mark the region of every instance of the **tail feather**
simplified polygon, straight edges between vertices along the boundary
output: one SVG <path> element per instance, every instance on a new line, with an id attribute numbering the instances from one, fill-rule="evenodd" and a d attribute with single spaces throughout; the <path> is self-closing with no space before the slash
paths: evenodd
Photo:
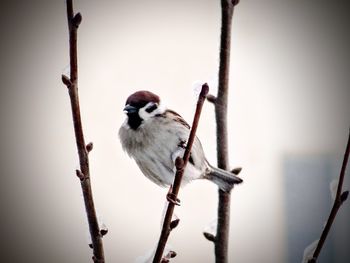
<path id="1" fill-rule="evenodd" d="M 226 192 L 227 192 L 231 191 L 234 185 L 242 183 L 243 181 L 242 179 L 227 171 L 217 168 L 210 166 L 207 170 L 205 178 L 211 181 L 217 185 L 220 189 Z"/>

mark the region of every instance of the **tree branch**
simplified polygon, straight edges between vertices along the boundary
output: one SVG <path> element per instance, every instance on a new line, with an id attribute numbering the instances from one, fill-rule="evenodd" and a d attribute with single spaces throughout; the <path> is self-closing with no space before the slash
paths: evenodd
<path id="1" fill-rule="evenodd" d="M 196 110 L 193 122 L 188 141 L 183 158 L 178 157 L 175 164 L 176 168 L 176 172 L 173 185 L 170 189 L 171 191 L 168 193 L 172 196 L 173 200 L 177 200 L 178 193 L 180 188 L 181 182 L 185 168 L 189 159 L 197 128 L 203 104 L 205 100 L 209 90 L 208 84 L 204 84 L 198 99 Z M 172 229 L 176 227 L 179 221 L 171 221 L 174 210 L 176 203 L 174 202 L 169 202 L 163 223 L 161 234 L 159 240 L 153 261 L 153 263 L 158 263 L 162 261 L 165 246 L 167 242 L 169 236 Z"/>
<path id="2" fill-rule="evenodd" d="M 62 80 L 68 89 L 70 98 L 75 135 L 79 158 L 80 170 L 75 171 L 80 180 L 82 189 L 87 216 L 92 243 L 93 253 L 93 258 L 94 262 L 104 263 L 104 255 L 102 237 L 96 215 L 91 187 L 88 154 L 93 148 L 92 142 L 87 145 L 86 146 L 84 138 L 81 119 L 78 92 L 78 76 L 77 53 L 77 31 L 82 19 L 81 13 L 74 14 L 72 0 L 66 0 L 67 8 L 67 14 L 69 34 L 70 69 L 70 78 L 62 74 Z"/>
<path id="3" fill-rule="evenodd" d="M 350 151 L 350 130 L 347 144 L 343 160 L 341 171 L 339 176 L 339 180 L 336 195 L 333 206 L 326 224 L 324 228 L 316 248 L 313 254 L 313 257 L 307 262 L 310 263 L 316 263 L 318 257 L 320 253 L 329 232 L 336 216 L 339 209 L 343 203 L 347 199 L 349 192 L 350 191 L 346 191 L 342 192 L 342 188 L 346 169 L 349 157 Z"/>
<path id="4" fill-rule="evenodd" d="M 217 96 L 210 99 L 215 104 L 216 122 L 217 126 L 216 130 L 217 134 L 217 159 L 218 167 L 227 171 L 229 167 L 228 160 L 229 160 L 228 149 L 227 120 L 227 106 L 228 100 L 229 80 L 230 58 L 231 34 L 232 18 L 233 16 L 234 6 L 238 4 L 239 0 L 221 0 L 222 24 L 221 29 L 220 52 L 219 79 Z M 230 219 L 230 202 L 231 192 L 225 192 L 219 189 L 218 192 L 219 197 L 218 206 L 218 221 L 215 239 L 211 240 L 215 245 L 215 253 L 216 263 L 228 263 L 228 257 L 229 227 Z"/>

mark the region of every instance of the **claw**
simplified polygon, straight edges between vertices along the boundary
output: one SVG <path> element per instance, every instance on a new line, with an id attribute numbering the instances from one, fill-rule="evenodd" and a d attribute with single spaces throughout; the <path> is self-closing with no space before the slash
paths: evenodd
<path id="1" fill-rule="evenodd" d="M 181 140 L 178 145 L 178 147 L 185 149 L 186 147 L 186 141 Z"/>
<path id="2" fill-rule="evenodd" d="M 175 197 L 175 195 L 171 193 L 169 193 L 168 192 L 167 197 L 168 202 L 172 203 L 172 204 L 180 206 L 180 199 Z"/>
<path id="3" fill-rule="evenodd" d="M 180 206 L 180 199 L 175 196 L 176 195 L 172 193 L 172 185 L 170 185 L 169 190 L 166 197 L 168 202 L 173 204 L 176 205 Z"/>

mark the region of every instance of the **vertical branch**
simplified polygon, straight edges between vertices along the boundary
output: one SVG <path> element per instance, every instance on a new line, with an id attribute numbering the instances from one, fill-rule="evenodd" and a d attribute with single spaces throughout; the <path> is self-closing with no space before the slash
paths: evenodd
<path id="1" fill-rule="evenodd" d="M 175 228 L 179 222 L 178 220 L 171 221 L 175 207 L 179 190 L 180 188 L 181 182 L 185 168 L 189 159 L 197 128 L 203 104 L 208 93 L 209 89 L 208 85 L 204 84 L 198 99 L 196 110 L 189 137 L 183 158 L 178 157 L 175 164 L 176 168 L 176 172 L 173 185 L 170 189 L 169 195 L 171 196 L 171 201 L 168 196 L 169 201 L 168 205 L 163 223 L 161 234 L 158 243 L 154 258 L 153 259 L 153 263 L 157 263 L 161 262 L 166 244 L 171 231 L 171 230 Z"/>
<path id="2" fill-rule="evenodd" d="M 240 0 L 221 0 L 222 24 L 221 28 L 220 51 L 219 79 L 218 88 L 218 93 L 215 99 L 215 106 L 216 122 L 217 126 L 216 130 L 217 134 L 217 157 L 218 167 L 222 169 L 227 170 L 229 166 L 228 161 L 229 160 L 228 149 L 227 120 L 227 106 L 228 100 L 229 80 L 230 58 L 231 34 L 231 30 L 234 7 Z M 217 231 L 214 244 L 215 244 L 215 257 L 217 263 L 228 263 L 228 249 L 230 221 L 230 192 L 225 192 L 219 189 L 218 196 L 219 194 L 218 207 L 218 218 Z"/>
<path id="3" fill-rule="evenodd" d="M 88 153 L 92 150 L 93 145 L 90 143 L 86 145 L 84 138 L 81 119 L 78 92 L 78 76 L 77 53 L 77 31 L 82 19 L 81 13 L 74 14 L 72 0 L 67 0 L 67 14 L 69 34 L 70 71 L 70 78 L 62 74 L 62 81 L 67 87 L 69 92 L 76 142 L 79 157 L 80 169 L 75 172 L 80 180 L 82 189 L 87 216 L 92 243 L 93 253 L 93 258 L 94 262 L 104 263 L 104 255 L 102 239 L 102 235 L 100 231 L 97 219 L 92 193 L 90 177 Z"/>
<path id="4" fill-rule="evenodd" d="M 311 259 L 307 262 L 310 263 L 315 263 L 320 253 L 324 243 L 327 237 L 333 223 L 339 209 L 343 203 L 347 199 L 349 192 L 350 191 L 346 191 L 342 192 L 342 188 L 346 169 L 349 157 L 350 151 L 350 130 L 349 133 L 348 140 L 343 160 L 341 171 L 339 176 L 339 180 L 336 195 L 333 206 L 326 224 L 324 228 L 316 248 Z"/>

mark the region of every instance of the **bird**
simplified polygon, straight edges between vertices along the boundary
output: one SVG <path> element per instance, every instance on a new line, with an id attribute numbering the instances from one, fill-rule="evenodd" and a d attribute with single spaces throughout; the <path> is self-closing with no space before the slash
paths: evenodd
<path id="1" fill-rule="evenodd" d="M 159 96 L 147 90 L 140 90 L 128 96 L 123 110 L 126 114 L 126 118 L 119 130 L 119 138 L 123 149 L 137 164 L 143 174 L 149 179 L 156 184 L 163 187 L 172 186 L 176 171 L 175 162 L 177 157 L 183 157 L 190 130 L 190 125 L 176 112 L 166 107 L 161 101 Z M 183 186 L 195 179 L 206 179 L 216 184 L 219 188 L 225 192 L 230 192 L 234 185 L 244 181 L 230 172 L 212 166 L 206 159 L 203 148 L 199 139 L 195 137 L 188 162 L 184 171 L 181 186 Z"/>

